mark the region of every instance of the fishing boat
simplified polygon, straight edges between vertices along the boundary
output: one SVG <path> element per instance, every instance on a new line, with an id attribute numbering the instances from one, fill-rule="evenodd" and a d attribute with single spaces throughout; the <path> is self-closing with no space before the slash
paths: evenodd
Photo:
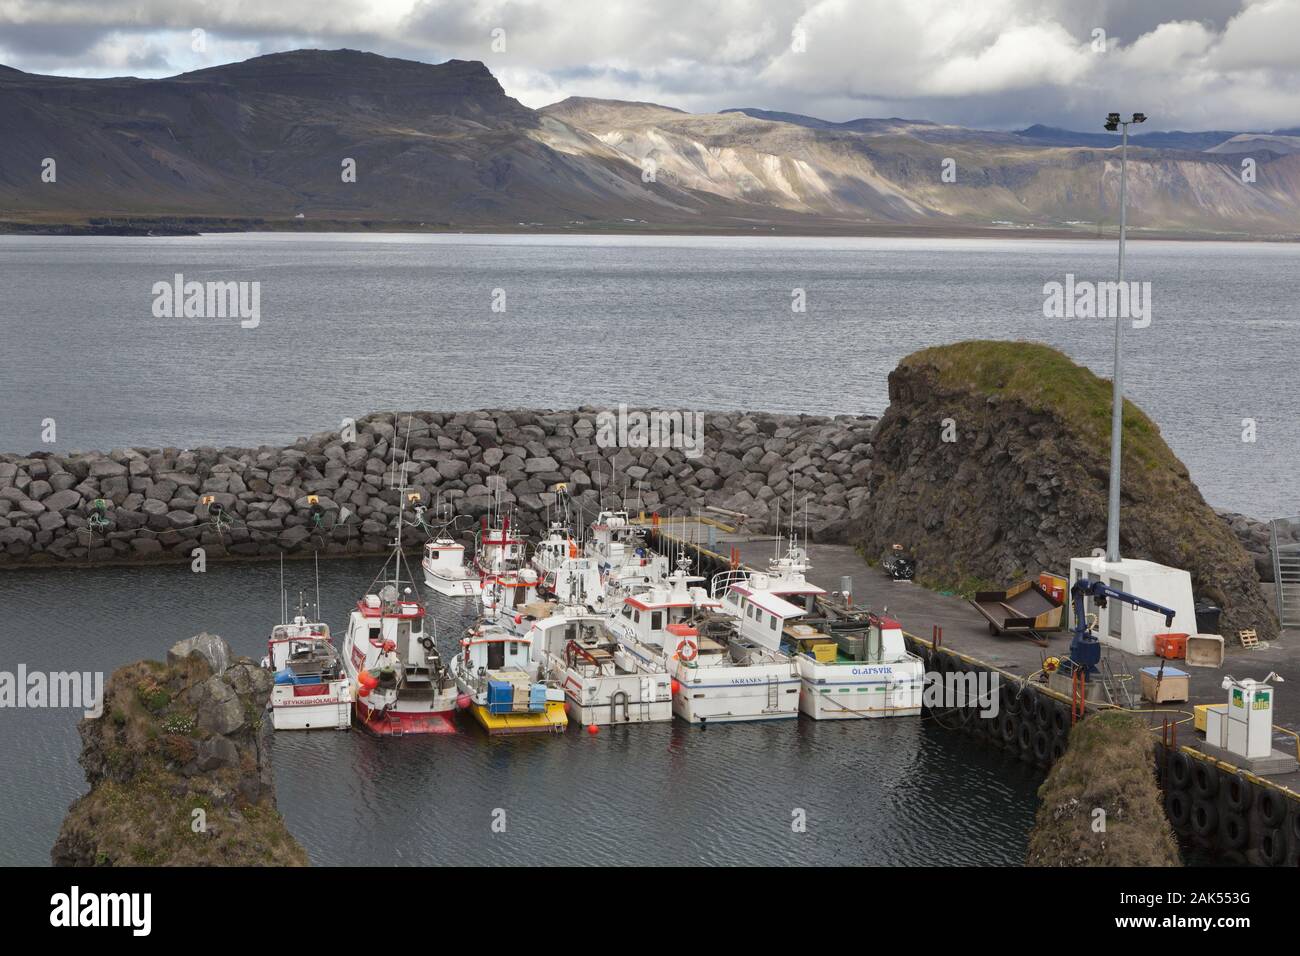
<path id="1" fill-rule="evenodd" d="M 564 690 L 547 679 L 542 670 L 540 657 L 530 637 L 513 633 L 498 624 L 481 621 L 466 632 L 460 643 L 460 651 L 451 662 L 450 670 L 461 693 L 458 704 L 470 712 L 489 734 L 496 735 L 563 731 L 567 726 Z"/>
<path id="2" fill-rule="evenodd" d="M 630 520 L 627 511 L 600 511 L 591 528 L 591 533 L 583 552 L 595 561 L 604 581 L 607 594 L 615 599 L 660 583 L 667 577 L 669 570 L 668 559 L 649 548 L 644 529 Z"/>
<path id="3" fill-rule="evenodd" d="M 679 557 L 677 569 L 660 584 L 624 598 L 610 625 L 623 645 L 644 667 L 665 668 L 673 679 L 673 713 L 691 723 L 729 722 L 793 718 L 798 716 L 800 680 L 794 664 L 786 654 L 745 636 L 736 619 L 725 614 L 723 602 L 709 595 L 701 585 L 705 578 L 689 575 L 690 560 L 684 554 Z"/>
<path id="4" fill-rule="evenodd" d="M 792 656 L 799 679 L 799 710 L 818 720 L 919 715 L 924 683 L 924 665 L 921 659 L 907 651 L 899 623 L 890 617 L 851 607 L 828 617 L 824 610 L 832 606 L 831 595 L 805 578 L 810 566 L 806 552 L 792 533 L 786 554 L 771 560 L 767 572 L 732 570 L 715 575 L 711 589 L 730 615 L 738 619 L 741 635 L 769 649 L 782 650 Z"/>
<path id="5" fill-rule="evenodd" d="M 417 595 L 402 547 L 403 517 L 407 498 L 403 482 L 392 550 L 385 564 L 350 613 L 342 650 L 345 671 L 356 686 L 353 718 L 362 729 L 382 737 L 456 732 L 453 716 L 457 698 L 456 684 L 439 655 L 434 630 L 426 624 L 426 610 Z"/>
<path id="6" fill-rule="evenodd" d="M 553 572 L 557 601 L 553 615 L 533 622 L 527 634 L 535 648 L 540 648 L 545 674 L 563 689 L 568 716 L 585 727 L 672 720 L 672 681 L 666 667 L 638 659 L 622 644 L 610 626 L 607 615 L 593 608 L 605 604 L 599 575 L 591 558 L 566 558 Z"/>
<path id="7" fill-rule="evenodd" d="M 277 730 L 330 729 L 349 729 L 351 722 L 352 686 L 332 641 L 328 625 L 309 621 L 300 602 L 299 612 L 291 622 L 275 625 L 268 640 L 268 652 L 262 663 L 274 672 L 274 680 L 270 702 L 273 728 Z"/>
<path id="8" fill-rule="evenodd" d="M 477 597 L 483 593 L 480 578 L 477 572 L 466 566 L 466 549 L 463 545 L 446 536 L 440 536 L 426 542 L 421 562 L 425 585 L 437 593 L 447 596 Z"/>
<path id="9" fill-rule="evenodd" d="M 546 576 L 557 570 L 567 559 L 579 557 L 580 550 L 569 529 L 563 522 L 552 522 L 548 529 L 547 535 L 538 542 L 532 554 L 531 564 L 541 575 Z"/>

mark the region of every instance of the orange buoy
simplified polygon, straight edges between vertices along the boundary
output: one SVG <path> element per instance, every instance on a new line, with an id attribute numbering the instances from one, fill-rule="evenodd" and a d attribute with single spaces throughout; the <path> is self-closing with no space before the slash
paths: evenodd
<path id="1" fill-rule="evenodd" d="M 599 733 L 599 726 L 594 723 L 588 725 L 587 732 L 591 735 L 595 735 Z"/>
<path id="2" fill-rule="evenodd" d="M 680 691 L 680 685 L 677 679 L 673 678 L 671 681 L 671 692 L 672 696 L 677 696 Z"/>

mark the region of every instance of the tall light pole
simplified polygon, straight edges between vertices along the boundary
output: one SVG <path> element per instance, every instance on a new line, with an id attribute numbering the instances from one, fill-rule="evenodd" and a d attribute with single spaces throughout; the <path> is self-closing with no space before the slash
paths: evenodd
<path id="1" fill-rule="evenodd" d="M 1115 318 L 1111 453 L 1106 559 L 1107 563 L 1117 563 L 1120 559 L 1119 541 L 1122 441 L 1123 385 L 1122 380 L 1122 316 L 1117 314 Z M 1143 123 L 1147 117 L 1142 113 L 1134 113 L 1130 121 L 1122 121 L 1119 113 L 1109 113 L 1105 125 L 1108 131 L 1122 130 L 1119 246 L 1118 259 L 1118 282 L 1123 285 L 1126 233 L 1126 163 L 1128 131 L 1130 125 Z"/>

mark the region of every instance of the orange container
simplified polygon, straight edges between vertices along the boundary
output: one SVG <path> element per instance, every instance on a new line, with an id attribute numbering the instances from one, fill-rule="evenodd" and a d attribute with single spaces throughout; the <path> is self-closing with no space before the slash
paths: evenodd
<path id="1" fill-rule="evenodd" d="M 1184 659 L 1186 655 L 1186 647 L 1189 634 L 1183 633 L 1167 633 L 1154 635 L 1156 655 L 1166 659 Z"/>

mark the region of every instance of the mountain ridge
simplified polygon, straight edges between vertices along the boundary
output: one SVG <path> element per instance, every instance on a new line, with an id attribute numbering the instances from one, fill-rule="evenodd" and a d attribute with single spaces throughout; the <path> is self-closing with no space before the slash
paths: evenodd
<path id="1" fill-rule="evenodd" d="M 708 229 L 1009 228 L 1091 233 L 1117 221 L 1118 138 L 1036 125 L 1020 131 L 987 131 L 895 117 L 840 122 L 749 107 L 699 114 L 660 104 L 574 96 L 534 111 L 507 94 L 485 63 L 458 59 L 432 64 L 352 50 L 295 50 L 156 79 L 53 77 L 0 68 L 0 126 L 15 133 L 0 143 L 0 222 L 80 223 L 103 217 L 177 217 L 285 221 L 297 218 L 370 226 L 407 221 L 432 228 L 581 227 Z M 1285 130 L 1267 134 L 1217 131 L 1140 134 L 1130 138 L 1130 222 L 1137 228 L 1184 234 L 1292 237 L 1300 234 L 1300 144 Z M 1257 158 L 1256 180 L 1246 188 L 1239 174 L 1244 154 Z M 55 182 L 41 180 L 47 158 L 57 163 Z M 355 182 L 340 175 L 346 159 L 355 160 Z"/>

